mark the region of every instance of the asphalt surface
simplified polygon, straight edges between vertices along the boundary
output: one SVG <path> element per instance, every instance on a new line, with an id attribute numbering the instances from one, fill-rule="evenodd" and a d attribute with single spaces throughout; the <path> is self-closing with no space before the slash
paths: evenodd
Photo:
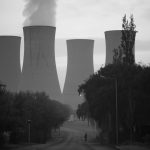
<path id="1" fill-rule="evenodd" d="M 92 142 L 93 138 L 97 137 L 96 136 L 96 131 L 94 127 L 87 125 L 89 124 L 85 121 L 74 121 L 70 122 L 66 122 L 61 128 L 59 133 L 59 129 L 55 134 L 57 135 L 55 135 L 56 137 L 54 141 L 49 141 L 48 143 L 44 144 L 29 145 L 27 146 L 15 148 L 12 150 L 115 150 L 115 148 L 107 147 L 100 146 L 99 144 Z M 84 134 L 87 133 L 87 141 L 84 141 Z"/>
<path id="2" fill-rule="evenodd" d="M 67 136 L 63 142 L 53 145 L 50 146 L 50 149 L 48 148 L 45 150 L 95 150 L 87 143 L 89 142 L 85 142 L 82 137 L 80 132 L 76 130 L 67 128 L 63 128 L 62 130 L 66 132 Z"/>
<path id="3" fill-rule="evenodd" d="M 69 122 L 63 125 L 65 126 L 61 127 L 61 132 L 64 133 L 65 133 L 65 135 L 62 141 L 52 145 L 49 147 L 43 150 L 112 150 L 115 148 L 103 147 L 102 147 L 96 144 L 91 142 L 92 140 L 96 135 L 95 135 L 96 133 L 94 127 L 92 127 L 88 126 L 87 122 L 77 121 L 75 122 Z M 87 133 L 87 141 L 84 141 L 84 134 Z"/>

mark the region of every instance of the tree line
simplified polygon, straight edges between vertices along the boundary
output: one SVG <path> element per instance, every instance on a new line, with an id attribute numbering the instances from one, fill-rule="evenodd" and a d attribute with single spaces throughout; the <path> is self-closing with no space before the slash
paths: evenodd
<path id="1" fill-rule="evenodd" d="M 50 138 L 51 138 L 51 133 L 52 129 L 55 129 L 61 126 L 63 123 L 65 121 L 69 118 L 71 110 L 68 106 L 59 102 L 55 100 L 51 100 L 45 93 L 34 93 L 28 92 L 12 93 L 0 88 L 0 140 L 1 146 L 4 142 L 4 133 L 6 133 L 10 135 L 10 142 L 13 143 L 28 142 L 29 134 L 29 122 L 30 124 L 30 140 L 31 142 L 44 143 Z"/>
<path id="2" fill-rule="evenodd" d="M 100 130 L 99 138 L 102 143 L 111 143 L 113 144 L 119 142 L 119 143 L 127 141 L 145 141 L 150 142 L 150 120 L 149 116 L 150 112 L 150 91 L 149 93 L 150 85 L 150 66 L 144 66 L 135 64 L 134 51 L 133 51 L 135 39 L 135 33 L 136 35 L 134 20 L 133 15 L 130 16 L 130 21 L 126 20 L 126 14 L 123 18 L 121 43 L 119 47 L 113 50 L 114 54 L 113 63 L 100 68 L 97 72 L 90 76 L 83 84 L 79 85 L 78 91 L 80 95 L 83 95 L 85 100 L 83 103 L 78 106 L 77 113 L 78 118 L 91 118 L 95 120 Z"/>
<path id="3" fill-rule="evenodd" d="M 150 85 L 150 66 L 131 65 L 119 64 L 112 64 L 101 68 L 95 74 L 91 75 L 89 79 L 84 83 L 79 86 L 79 91 L 85 98 L 85 102 L 78 107 L 77 113 L 80 117 L 93 118 L 101 129 L 100 137 L 101 141 L 106 140 L 107 138 L 107 142 L 114 143 L 116 142 L 116 94 L 115 82 L 117 79 L 117 95 L 118 119 L 119 141 L 121 142 L 129 140 L 140 140 L 141 142 L 143 136 L 150 133 L 146 133 L 149 131 L 143 131 L 150 123 L 149 115 L 150 113 L 150 91 L 149 93 Z M 80 115 L 79 113 L 80 110 Z"/>

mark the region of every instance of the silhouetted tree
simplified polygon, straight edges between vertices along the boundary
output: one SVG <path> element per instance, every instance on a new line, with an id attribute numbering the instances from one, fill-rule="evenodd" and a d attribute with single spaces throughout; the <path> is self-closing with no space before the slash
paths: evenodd
<path id="1" fill-rule="evenodd" d="M 135 62 L 134 54 L 133 50 L 135 42 L 136 31 L 135 30 L 136 26 L 134 22 L 134 18 L 132 14 L 130 17 L 130 22 L 126 19 L 126 15 L 124 15 L 122 24 L 122 32 L 121 30 L 122 35 L 121 40 L 121 44 L 118 48 L 114 49 L 114 55 L 113 60 L 114 58 L 114 63 L 119 63 L 134 64 Z"/>
<path id="2" fill-rule="evenodd" d="M 147 117 L 150 112 L 150 100 L 149 102 L 150 95 L 149 90 L 150 80 L 149 75 L 150 77 L 150 67 L 135 65 L 122 64 L 118 64 L 114 64 L 103 67 L 97 72 L 90 77 L 87 81 L 79 86 L 79 93 L 83 94 L 87 103 L 88 103 L 90 116 L 97 122 L 99 126 L 102 130 L 101 134 L 103 139 L 108 138 L 106 142 L 115 143 L 115 85 L 115 80 L 108 77 L 113 77 L 117 78 L 118 84 L 118 103 L 119 135 L 119 140 L 121 141 L 130 139 L 132 134 L 132 136 L 136 134 L 140 137 L 137 129 L 137 125 L 139 127 L 150 123 L 150 119 Z M 101 77 L 105 76 L 106 78 Z"/>
<path id="3" fill-rule="evenodd" d="M 89 119 L 90 116 L 88 110 L 89 110 L 88 107 L 88 103 L 86 101 L 81 104 L 79 104 L 76 112 L 78 118 L 80 119 L 81 117 L 82 120 Z"/>
<path id="4" fill-rule="evenodd" d="M 47 139 L 51 137 L 51 130 L 62 125 L 64 121 L 65 121 L 69 118 L 70 112 L 70 108 L 66 105 L 60 103 L 55 100 L 51 100 L 45 93 L 34 93 L 28 92 L 12 93 L 5 91 L 6 92 L 0 90 L 0 137 L 3 138 L 3 133 L 5 132 L 9 132 L 10 134 L 10 142 L 15 143 L 23 142 L 27 142 L 28 138 L 28 120 L 31 120 L 31 142 L 44 143 L 48 140 Z"/>

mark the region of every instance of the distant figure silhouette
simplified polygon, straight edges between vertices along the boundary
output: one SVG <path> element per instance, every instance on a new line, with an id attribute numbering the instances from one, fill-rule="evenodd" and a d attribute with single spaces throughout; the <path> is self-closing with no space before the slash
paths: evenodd
<path id="1" fill-rule="evenodd" d="M 87 142 L 87 132 L 86 134 L 85 132 L 84 137 L 85 142 Z"/>

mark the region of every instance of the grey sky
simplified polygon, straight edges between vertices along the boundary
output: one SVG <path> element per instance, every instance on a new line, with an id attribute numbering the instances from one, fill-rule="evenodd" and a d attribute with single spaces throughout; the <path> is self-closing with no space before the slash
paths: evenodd
<path id="1" fill-rule="evenodd" d="M 86 38 L 99 39 L 95 41 L 94 58 L 94 66 L 96 71 L 101 65 L 105 63 L 105 41 L 104 32 L 107 30 L 116 30 L 121 29 L 122 18 L 126 12 L 128 18 L 132 13 L 135 19 L 135 23 L 137 26 L 136 30 L 138 31 L 136 38 L 136 61 L 146 63 L 146 64 L 150 63 L 150 51 L 149 53 L 150 47 L 150 0 L 57 0 L 56 21 L 56 25 L 57 29 L 56 34 L 56 60 L 59 70 L 57 71 L 61 72 L 61 70 L 66 70 L 66 65 L 67 61 L 66 54 L 66 49 L 65 40 L 71 38 Z M 25 18 L 23 14 L 25 7 L 25 1 L 27 2 L 30 0 L 0 0 L 0 35 L 22 35 L 22 28 Z M 23 47 L 21 50 L 21 63 L 23 56 Z M 42 0 L 43 3 L 48 0 Z M 45 19 L 51 19 L 50 17 Z M 63 40 L 57 40 L 61 38 Z M 31 1 L 37 1 L 33 0 Z"/>

